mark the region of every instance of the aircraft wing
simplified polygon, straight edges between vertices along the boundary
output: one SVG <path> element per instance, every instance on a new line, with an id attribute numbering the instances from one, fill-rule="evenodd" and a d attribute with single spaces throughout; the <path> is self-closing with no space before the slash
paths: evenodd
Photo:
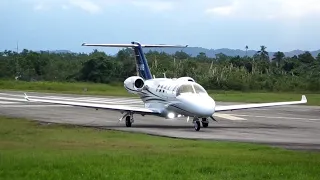
<path id="1" fill-rule="evenodd" d="M 137 114 L 141 114 L 145 115 L 149 114 L 154 115 L 159 115 L 160 113 L 155 109 L 151 109 L 139 107 L 135 107 L 120 105 L 110 105 L 95 103 L 74 102 L 70 101 L 48 100 L 32 98 L 31 100 L 26 94 L 24 94 L 25 95 L 24 97 L 27 101 L 32 102 L 37 102 L 55 104 L 66 105 L 82 107 L 98 109 L 102 109 L 119 111 L 123 112 L 128 111 L 130 111 Z"/>
<path id="2" fill-rule="evenodd" d="M 255 108 L 270 107 L 276 106 L 289 105 L 299 104 L 303 104 L 307 103 L 307 99 L 305 95 L 302 95 L 302 97 L 300 101 L 296 101 L 282 102 L 264 103 L 249 104 L 235 105 L 217 106 L 216 105 L 215 112 L 228 111 L 238 110 L 247 109 Z"/>

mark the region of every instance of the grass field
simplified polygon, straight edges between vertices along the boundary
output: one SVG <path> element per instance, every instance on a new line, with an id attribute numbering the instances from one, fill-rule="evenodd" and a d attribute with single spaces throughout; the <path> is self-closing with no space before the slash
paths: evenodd
<path id="1" fill-rule="evenodd" d="M 121 83 L 113 84 L 109 85 L 109 84 L 83 83 L 73 83 L 51 82 L 32 82 L 14 81 L 10 81 L 0 80 L 0 89 L 7 90 L 20 90 L 27 91 L 50 92 L 61 93 L 78 94 L 97 95 L 120 96 L 130 96 L 134 97 L 135 95 L 130 94 L 126 91 Z M 283 101 L 300 100 L 302 93 L 272 93 L 264 92 L 265 93 L 257 92 L 246 92 L 224 91 L 215 91 L 209 90 L 208 93 L 217 101 L 242 102 L 260 102 Z M 308 101 L 307 105 L 320 105 L 320 94 L 310 93 L 303 93 L 307 95 Z M 83 91 L 86 87 L 87 91 Z"/>
<path id="2" fill-rule="evenodd" d="M 64 125 L 45 125 L 32 121 L 2 117 L 0 115 L 0 180 L 11 180 L 20 179 L 29 180 L 44 179 L 48 180 L 71 179 L 131 179 L 171 179 L 180 180 L 192 179 L 255 180 L 264 179 L 283 180 L 287 179 L 304 180 L 320 180 L 320 153 L 291 151 L 259 145 L 240 143 L 186 140 L 174 139 L 122 132 L 102 130 Z"/>

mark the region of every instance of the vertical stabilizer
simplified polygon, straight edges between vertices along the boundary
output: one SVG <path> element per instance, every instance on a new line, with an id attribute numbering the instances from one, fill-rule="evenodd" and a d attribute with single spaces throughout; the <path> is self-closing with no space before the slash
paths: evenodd
<path id="1" fill-rule="evenodd" d="M 152 79 L 152 77 L 148 64 L 147 60 L 144 54 L 141 46 L 140 43 L 134 42 L 131 43 L 136 45 L 138 45 L 133 47 L 135 55 L 136 62 L 137 66 L 137 71 L 138 69 L 139 76 L 146 80 L 151 79 Z"/>
<path id="2" fill-rule="evenodd" d="M 142 49 L 143 47 L 150 48 L 183 48 L 188 46 L 189 45 L 184 46 L 178 45 L 170 45 L 160 44 L 156 45 L 150 44 L 141 44 L 137 42 L 133 42 L 130 44 L 93 44 L 83 43 L 82 46 L 87 46 L 106 47 L 130 47 L 134 49 L 135 57 L 136 61 L 137 69 L 139 76 L 146 80 L 151 79 L 152 79 L 152 77 L 148 64 L 147 60 Z"/>

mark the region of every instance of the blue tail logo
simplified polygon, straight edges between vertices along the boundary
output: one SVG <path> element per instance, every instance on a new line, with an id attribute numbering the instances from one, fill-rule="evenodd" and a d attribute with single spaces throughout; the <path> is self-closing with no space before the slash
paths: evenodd
<path id="1" fill-rule="evenodd" d="M 134 47 L 134 51 L 136 58 L 136 62 L 139 75 L 141 77 L 146 80 L 151 79 L 152 79 L 152 77 L 148 64 L 146 57 L 144 55 L 142 48 L 140 44 L 136 42 L 132 42 L 132 44 L 134 44 L 139 45 Z"/>

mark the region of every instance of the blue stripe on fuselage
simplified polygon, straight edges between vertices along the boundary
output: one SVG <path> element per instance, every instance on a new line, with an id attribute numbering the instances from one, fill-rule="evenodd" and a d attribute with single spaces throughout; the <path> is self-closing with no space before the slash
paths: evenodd
<path id="1" fill-rule="evenodd" d="M 134 47 L 134 51 L 135 53 L 137 66 L 140 77 L 141 77 L 145 80 L 152 79 L 152 76 L 149 68 L 148 63 L 145 56 L 144 55 L 142 48 L 140 44 L 135 42 L 131 42 L 134 44 L 137 44 L 138 46 L 139 47 Z"/>

